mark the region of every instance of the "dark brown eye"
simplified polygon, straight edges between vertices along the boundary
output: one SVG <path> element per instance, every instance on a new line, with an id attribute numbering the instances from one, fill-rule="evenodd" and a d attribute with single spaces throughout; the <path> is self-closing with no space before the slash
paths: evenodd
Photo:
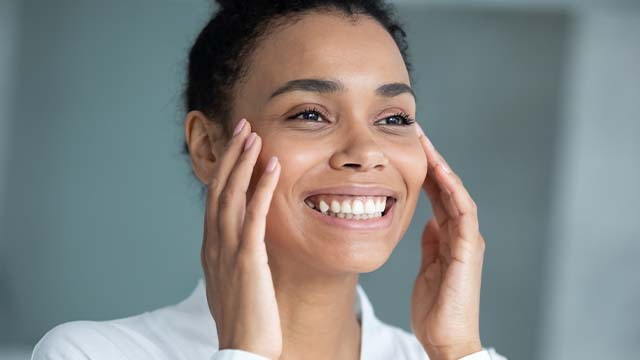
<path id="1" fill-rule="evenodd" d="M 380 125 L 402 126 L 412 125 L 415 121 L 408 114 L 404 113 L 399 113 L 394 115 L 393 115 L 377 121 L 376 124 L 380 124 L 380 122 L 387 122 Z"/>
<path id="2" fill-rule="evenodd" d="M 320 111 L 317 109 L 305 109 L 305 110 L 289 117 L 286 119 L 293 120 L 298 119 L 313 122 L 320 122 L 324 120 L 326 121 L 325 115 Z"/>

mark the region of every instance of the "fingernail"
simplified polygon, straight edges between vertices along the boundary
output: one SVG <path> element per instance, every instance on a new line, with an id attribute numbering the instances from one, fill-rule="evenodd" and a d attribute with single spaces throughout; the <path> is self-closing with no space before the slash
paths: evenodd
<path id="1" fill-rule="evenodd" d="M 425 138 L 427 142 L 427 144 L 431 151 L 432 150 L 434 149 L 434 146 L 428 137 L 425 134 Z"/>
<path id="2" fill-rule="evenodd" d="M 266 172 L 272 172 L 275 168 L 278 161 L 278 159 L 276 156 L 272 156 L 266 166 Z"/>
<path id="3" fill-rule="evenodd" d="M 451 173 L 450 169 L 445 165 L 442 163 L 438 165 L 443 168 L 442 169 L 448 174 Z"/>
<path id="4" fill-rule="evenodd" d="M 236 126 L 233 133 L 233 136 L 235 136 L 241 132 L 244 127 L 245 123 L 246 123 L 246 119 L 242 118 Z"/>
<path id="5" fill-rule="evenodd" d="M 257 136 L 255 132 L 252 132 L 248 137 L 246 140 L 244 148 L 245 151 L 251 147 L 251 146 L 254 142 Z"/>

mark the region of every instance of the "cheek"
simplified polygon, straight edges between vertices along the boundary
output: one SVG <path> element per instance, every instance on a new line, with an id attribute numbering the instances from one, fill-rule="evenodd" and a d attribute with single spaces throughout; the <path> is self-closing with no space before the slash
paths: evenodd
<path id="1" fill-rule="evenodd" d="M 428 164 L 426 155 L 420 144 L 416 138 L 415 142 L 408 142 L 404 145 L 400 146 L 389 147 L 387 155 L 391 161 L 399 171 L 407 185 L 409 193 L 408 195 L 414 197 L 418 196 L 427 173 Z"/>

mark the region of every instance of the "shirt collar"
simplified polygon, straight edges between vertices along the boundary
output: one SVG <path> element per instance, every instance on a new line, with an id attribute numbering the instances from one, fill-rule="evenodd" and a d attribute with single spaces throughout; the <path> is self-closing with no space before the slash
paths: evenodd
<path id="1" fill-rule="evenodd" d="M 382 358 L 388 358 L 379 352 L 383 349 L 393 349 L 392 340 L 385 332 L 385 328 L 375 314 L 371 303 L 362 286 L 358 283 L 356 289 L 356 298 L 354 304 L 357 318 L 361 321 L 361 359 Z M 196 287 L 186 299 L 175 306 L 182 311 L 192 315 L 191 321 L 197 321 L 200 325 L 199 327 L 204 330 L 208 338 L 209 334 L 216 333 L 215 323 L 210 315 L 206 295 L 206 290 L 203 278 L 199 278 Z"/>

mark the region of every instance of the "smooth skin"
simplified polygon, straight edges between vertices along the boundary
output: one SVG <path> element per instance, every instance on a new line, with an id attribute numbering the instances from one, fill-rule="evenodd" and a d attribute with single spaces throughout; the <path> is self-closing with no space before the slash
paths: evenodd
<path id="1" fill-rule="evenodd" d="M 376 21 L 362 16 L 356 22 L 334 13 L 312 12 L 299 21 L 273 31 L 260 42 L 249 60 L 248 76 L 236 86 L 232 113 L 234 133 L 229 139 L 220 123 L 196 110 L 186 114 L 185 133 L 195 174 L 208 188 L 201 259 L 204 272 L 209 308 L 216 322 L 220 349 L 242 349 L 274 359 L 360 359 L 361 330 L 353 307 L 359 274 L 377 269 L 384 264 L 409 226 L 421 190 L 427 190 L 436 218 L 427 221 L 422 240 L 423 259 L 413 292 L 412 321 L 414 333 L 432 359 L 455 359 L 481 350 L 478 323 L 480 284 L 484 242 L 478 228 L 476 206 L 463 185 L 449 167 L 416 124 L 405 123 L 397 115 L 400 111 L 415 118 L 415 99 L 408 91 L 385 96 L 375 92 L 381 84 L 398 83 L 411 84 L 399 50 L 387 32 Z M 318 221 L 304 201 L 307 193 L 322 187 L 339 185 L 382 186 L 398 193 L 390 227 L 373 231 L 358 231 L 334 227 Z M 310 89 L 291 91 L 272 97 L 274 91 L 291 80 L 311 78 L 329 80 L 342 85 L 327 92 Z"/>

